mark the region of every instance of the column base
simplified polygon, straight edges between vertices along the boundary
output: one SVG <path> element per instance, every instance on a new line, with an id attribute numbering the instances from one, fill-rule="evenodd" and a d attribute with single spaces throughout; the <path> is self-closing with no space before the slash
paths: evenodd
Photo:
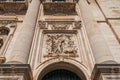
<path id="1" fill-rule="evenodd" d="M 32 73 L 31 69 L 29 64 L 0 64 L 0 80 L 2 79 L 3 80 L 8 80 L 6 79 L 15 80 L 33 80 Z"/>
<path id="2" fill-rule="evenodd" d="M 120 64 L 96 64 L 94 68 L 91 76 L 91 80 L 120 80 Z"/>

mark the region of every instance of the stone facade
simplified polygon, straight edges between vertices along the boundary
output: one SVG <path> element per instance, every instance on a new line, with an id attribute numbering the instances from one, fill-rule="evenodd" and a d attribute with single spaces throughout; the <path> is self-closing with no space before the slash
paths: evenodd
<path id="1" fill-rule="evenodd" d="M 47 80 L 46 76 L 51 72 L 57 70 L 61 70 L 64 72 L 65 70 L 69 71 L 74 74 L 82 80 L 119 80 L 120 78 L 120 20 L 120 0 L 0 0 L 0 80 Z M 59 80 L 57 79 L 48 79 L 49 80 Z M 76 80 L 71 78 L 70 78 L 70 80 Z M 65 78 L 62 80 L 66 80 Z"/>

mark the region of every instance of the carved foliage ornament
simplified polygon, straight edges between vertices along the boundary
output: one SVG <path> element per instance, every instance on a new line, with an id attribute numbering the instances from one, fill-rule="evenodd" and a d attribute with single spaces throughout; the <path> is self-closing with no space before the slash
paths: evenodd
<path id="1" fill-rule="evenodd" d="M 46 37 L 46 51 L 47 55 L 45 55 L 50 57 L 55 56 L 61 56 L 59 55 L 65 56 L 76 57 L 78 52 L 78 48 L 75 43 L 75 41 L 74 34 L 47 34 Z"/>
<path id="2" fill-rule="evenodd" d="M 52 30 L 68 30 L 70 26 L 68 25 L 70 24 L 53 24 L 51 27 Z"/>

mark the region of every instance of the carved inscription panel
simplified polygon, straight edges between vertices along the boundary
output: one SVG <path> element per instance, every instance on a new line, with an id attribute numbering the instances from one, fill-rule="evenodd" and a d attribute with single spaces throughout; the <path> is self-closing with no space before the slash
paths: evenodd
<path id="1" fill-rule="evenodd" d="M 62 56 L 77 57 L 78 55 L 79 49 L 78 51 L 78 46 L 76 45 L 78 45 L 76 37 L 76 34 L 65 34 L 59 33 L 53 34 L 54 33 L 50 34 L 45 34 L 44 39 L 44 43 L 43 47 L 44 45 L 43 49 L 44 57 L 51 57 Z"/>
<path id="2" fill-rule="evenodd" d="M 103 11 L 106 17 L 109 18 L 120 18 L 120 0 L 96 0 Z"/>

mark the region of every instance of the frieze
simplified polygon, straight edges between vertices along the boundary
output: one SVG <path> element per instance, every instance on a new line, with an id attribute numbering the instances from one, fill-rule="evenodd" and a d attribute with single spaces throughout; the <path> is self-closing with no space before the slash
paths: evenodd
<path id="1" fill-rule="evenodd" d="M 69 22 L 60 22 L 62 21 L 58 22 L 51 22 L 39 21 L 39 25 L 41 29 L 55 30 L 71 30 L 80 29 L 81 27 L 81 21 Z"/>
<path id="2" fill-rule="evenodd" d="M 70 26 L 67 24 L 53 24 L 51 27 L 52 30 L 68 30 Z"/>

